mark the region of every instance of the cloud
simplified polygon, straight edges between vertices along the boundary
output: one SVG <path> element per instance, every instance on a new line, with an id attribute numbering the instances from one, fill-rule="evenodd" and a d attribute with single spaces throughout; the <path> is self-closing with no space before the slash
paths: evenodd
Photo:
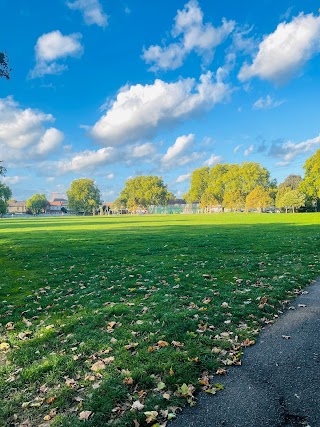
<path id="1" fill-rule="evenodd" d="M 39 143 L 35 148 L 35 153 L 41 155 L 46 155 L 53 151 L 59 147 L 64 138 L 64 134 L 60 131 L 54 128 L 51 128 L 46 130 L 44 134 L 41 138 Z"/>
<path id="2" fill-rule="evenodd" d="M 284 83 L 296 74 L 311 57 L 320 51 L 320 16 L 314 16 L 313 14 L 305 15 L 302 12 L 299 16 L 295 17 L 288 23 L 284 22 L 280 23 L 275 31 L 264 38 L 264 39 L 259 45 L 259 50 L 251 65 L 245 63 L 239 72 L 238 77 L 241 81 L 245 81 L 255 76 L 265 80 L 270 80 L 276 83 Z"/>
<path id="3" fill-rule="evenodd" d="M 284 143 L 279 144 L 278 142 L 274 142 L 271 147 L 269 153 L 270 156 L 281 158 L 281 161 L 276 164 L 280 166 L 285 166 L 289 164 L 299 155 L 309 153 L 320 146 L 320 135 L 316 137 L 299 143 L 295 143 L 291 141 L 288 141 Z"/>
<path id="4" fill-rule="evenodd" d="M 69 8 L 73 10 L 80 10 L 83 15 L 84 20 L 87 25 L 91 25 L 95 24 L 102 27 L 106 27 L 108 24 L 108 16 L 104 12 L 102 6 L 98 0 L 74 0 L 73 2 L 67 1 L 66 3 Z"/>
<path id="5" fill-rule="evenodd" d="M 232 43 L 228 50 L 231 52 L 239 52 L 243 54 L 252 54 L 255 50 L 256 49 L 258 44 L 254 37 L 249 37 L 250 32 L 252 31 L 253 27 L 248 27 L 246 26 L 241 28 L 237 27 L 234 31 L 232 35 Z"/>
<path id="6" fill-rule="evenodd" d="M 281 105 L 287 101 L 284 100 L 278 101 L 271 99 L 273 98 L 269 95 L 268 94 L 265 98 L 261 97 L 253 104 L 253 109 L 270 109 L 275 108 Z"/>
<path id="7" fill-rule="evenodd" d="M 19 103 L 15 101 L 13 97 L 8 97 L 0 100 L 0 158 L 7 161 L 15 161 L 36 158 L 46 155 L 56 149 L 61 143 L 64 137 L 63 133 L 57 129 L 53 127 L 46 129 L 45 124 L 55 120 L 51 114 L 46 114 L 38 110 L 28 108 L 24 109 L 20 107 Z"/>
<path id="8" fill-rule="evenodd" d="M 83 48 L 80 42 L 82 35 L 78 33 L 74 33 L 69 35 L 64 36 L 60 31 L 56 30 L 46 34 L 44 34 L 38 38 L 35 48 L 36 64 L 33 70 L 29 74 L 29 78 L 34 78 L 41 77 L 47 74 L 60 74 L 67 69 L 67 65 L 56 62 L 56 60 L 61 60 L 71 56 L 72 57 L 80 57 L 83 52 Z"/>
<path id="9" fill-rule="evenodd" d="M 125 87 L 118 92 L 116 100 L 112 102 L 109 108 L 106 112 L 91 129 L 90 134 L 102 144 L 108 146 L 113 146 L 152 137 L 161 129 L 171 127 L 178 124 L 183 120 L 210 109 L 215 105 L 225 100 L 231 92 L 230 87 L 221 80 L 225 75 L 225 70 L 219 69 L 215 76 L 210 71 L 201 75 L 199 84 L 194 78 L 181 79 L 173 83 L 167 83 L 159 79 L 155 80 L 154 84 L 144 85 L 139 84 Z"/>
<path id="10" fill-rule="evenodd" d="M 249 146 L 244 152 L 244 156 L 249 156 L 250 154 L 254 149 L 254 145 L 253 144 Z"/>
<path id="11" fill-rule="evenodd" d="M 161 162 L 164 164 L 168 164 L 180 157 L 183 154 L 190 148 L 193 146 L 195 139 L 195 135 L 193 134 L 188 134 L 190 135 L 185 135 L 178 137 L 173 145 L 169 147 L 165 155 L 162 157 Z"/>
<path id="12" fill-rule="evenodd" d="M 212 154 L 209 159 L 206 160 L 204 164 L 206 165 L 204 166 L 212 167 L 217 164 L 222 162 L 223 158 L 223 157 L 218 155 Z"/>
<path id="13" fill-rule="evenodd" d="M 114 178 L 114 173 L 110 173 L 108 174 L 107 174 L 106 178 L 109 180 L 113 180 Z"/>
<path id="14" fill-rule="evenodd" d="M 20 176 L 16 175 L 14 176 L 10 176 L 2 177 L 1 180 L 4 183 L 10 185 L 16 185 L 30 178 L 25 176 Z"/>
<path id="15" fill-rule="evenodd" d="M 186 174 L 178 176 L 178 177 L 175 182 L 178 183 L 184 182 L 185 181 L 189 179 L 190 179 L 191 175 L 191 173 L 187 173 L 189 174 Z"/>
<path id="16" fill-rule="evenodd" d="M 114 161 L 114 150 L 111 146 L 106 148 L 103 148 L 96 151 L 85 150 L 84 152 L 77 153 L 69 159 L 64 159 L 59 161 L 53 162 L 49 162 L 42 166 L 47 167 L 53 171 L 58 175 L 62 175 L 71 172 L 78 172 L 84 170 L 92 170 L 99 166 L 103 165 L 110 164 Z"/>
<path id="17" fill-rule="evenodd" d="M 140 158 L 144 157 L 153 156 L 156 152 L 156 148 L 154 144 L 150 143 L 145 143 L 143 144 L 134 146 L 132 150 L 132 152 L 131 156 L 134 158 Z"/>
<path id="18" fill-rule="evenodd" d="M 158 45 L 153 45 L 146 49 L 144 47 L 142 57 L 147 64 L 153 64 L 150 68 L 151 71 L 175 69 L 179 68 L 183 63 L 184 59 L 193 51 L 203 58 L 207 64 L 212 60 L 214 53 L 214 49 L 224 41 L 233 30 L 235 26 L 235 22 L 222 19 L 222 26 L 215 28 L 211 23 L 203 24 L 203 13 L 199 5 L 197 0 L 191 0 L 184 6 L 183 10 L 178 10 L 175 18 L 171 36 L 178 41 L 162 47 Z"/>
<path id="19" fill-rule="evenodd" d="M 233 153 L 236 154 L 240 149 L 243 145 L 244 144 L 240 144 L 238 145 L 234 148 Z"/>

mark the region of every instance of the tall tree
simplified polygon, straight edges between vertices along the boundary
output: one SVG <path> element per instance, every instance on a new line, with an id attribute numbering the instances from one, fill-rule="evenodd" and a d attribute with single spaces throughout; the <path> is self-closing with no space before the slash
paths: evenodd
<path id="1" fill-rule="evenodd" d="M 277 208 L 278 208 L 282 209 L 286 207 L 283 204 L 285 199 L 283 199 L 285 195 L 293 190 L 297 190 L 299 187 L 302 180 L 301 176 L 297 175 L 291 174 L 281 183 L 279 185 L 277 189 L 275 203 Z"/>
<path id="2" fill-rule="evenodd" d="M 6 173 L 6 168 L 5 167 L 1 165 L 2 161 L 0 161 L 0 177 L 2 175 L 3 177 Z"/>
<path id="3" fill-rule="evenodd" d="M 225 164 L 218 164 L 213 167 L 210 170 L 208 184 L 207 188 L 204 193 L 205 197 L 208 202 L 210 201 L 215 204 L 218 204 L 223 210 L 223 202 L 226 184 L 227 184 L 227 173 L 229 172 L 231 165 Z"/>
<path id="4" fill-rule="evenodd" d="M 49 203 L 44 194 L 36 194 L 29 198 L 26 202 L 26 206 L 27 210 L 31 211 L 34 215 L 37 215 L 41 213 L 45 213 Z"/>
<path id="5" fill-rule="evenodd" d="M 169 192 L 162 179 L 156 176 L 139 176 L 134 178 L 127 180 L 125 184 L 125 188 L 121 191 L 120 196 L 116 203 L 120 206 L 125 207 L 134 212 L 140 208 L 144 209 L 149 207 L 151 205 L 166 205 L 170 199 L 174 198 L 173 194 Z"/>
<path id="6" fill-rule="evenodd" d="M 100 191 L 92 179 L 82 178 L 80 179 L 74 180 L 71 184 L 70 188 L 67 192 L 68 200 L 68 209 L 77 213 L 82 212 L 85 214 L 91 213 L 94 210 L 98 208 L 101 202 L 100 197 Z"/>
<path id="7" fill-rule="evenodd" d="M 0 52 L 0 78 L 3 77 L 7 79 L 8 81 L 10 78 L 10 74 L 11 70 L 9 66 L 9 61 L 6 53 L 4 52 Z"/>
<path id="8" fill-rule="evenodd" d="M 317 208 L 317 211 L 320 207 L 320 148 L 316 153 L 306 160 L 304 165 L 305 175 L 303 180 L 300 184 L 299 189 L 306 195 L 308 199 L 312 201 Z"/>
<path id="9" fill-rule="evenodd" d="M 270 190 L 267 189 L 259 185 L 259 186 L 256 187 L 247 195 L 246 200 L 246 209 L 259 209 L 261 213 L 263 210 L 269 206 L 273 205 L 273 201 L 270 195 Z"/>
<path id="10" fill-rule="evenodd" d="M 203 194 L 208 187 L 210 167 L 203 167 L 197 169 L 193 171 L 191 178 L 191 183 L 189 191 L 184 195 L 185 200 L 189 203 L 199 202 Z"/>
<path id="11" fill-rule="evenodd" d="M 245 208 L 245 196 L 241 191 L 240 189 L 236 188 L 229 190 L 225 192 L 223 203 L 224 207 L 233 211 L 236 210 L 241 210 Z"/>
<path id="12" fill-rule="evenodd" d="M 291 208 L 293 213 L 295 212 L 295 209 L 304 206 L 306 197 L 302 192 L 296 189 L 284 193 L 281 198 L 278 199 L 277 203 L 278 203 L 277 207 L 285 209 L 287 214 L 289 208 Z"/>
<path id="13" fill-rule="evenodd" d="M 5 214 L 7 212 L 8 204 L 8 200 L 10 200 L 12 193 L 9 187 L 4 184 L 0 182 L 0 214 L 1 216 Z"/>

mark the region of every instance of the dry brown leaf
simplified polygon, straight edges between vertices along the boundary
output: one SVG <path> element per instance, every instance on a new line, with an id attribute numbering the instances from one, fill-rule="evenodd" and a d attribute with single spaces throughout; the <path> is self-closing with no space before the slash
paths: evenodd
<path id="1" fill-rule="evenodd" d="M 88 420 L 92 414 L 92 411 L 82 411 L 81 413 L 80 411 L 79 418 L 81 420 Z"/>
<path id="2" fill-rule="evenodd" d="M 95 372 L 102 370 L 104 370 L 106 367 L 105 363 L 102 361 L 98 361 L 91 366 L 91 370 Z"/>
<path id="3" fill-rule="evenodd" d="M 133 384 L 133 382 L 134 382 L 132 377 L 126 377 L 123 379 L 123 383 L 129 385 Z"/>
<path id="4" fill-rule="evenodd" d="M 161 340 L 159 340 L 157 344 L 160 348 L 163 347 L 169 346 L 169 343 L 165 341 Z"/>

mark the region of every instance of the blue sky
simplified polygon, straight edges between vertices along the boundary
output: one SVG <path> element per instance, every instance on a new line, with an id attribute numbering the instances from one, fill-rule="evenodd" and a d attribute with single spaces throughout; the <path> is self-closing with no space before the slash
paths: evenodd
<path id="1" fill-rule="evenodd" d="M 234 163 L 257 161 L 269 169 L 271 176 L 281 182 L 291 173 L 303 174 L 302 164 L 320 147 L 319 105 L 320 81 L 320 1 L 259 0 L 191 1 L 95 0 L 0 0 L 0 51 L 7 51 L 13 71 L 11 80 L 0 79 L 0 157 L 9 171 L 3 180 L 12 190 L 16 200 L 26 199 L 35 193 L 45 193 L 50 200 L 52 192 L 64 194 L 74 179 L 85 177 L 94 179 L 101 191 L 103 200 L 112 201 L 117 197 L 127 178 L 143 174 L 161 175 L 171 191 L 179 198 L 188 189 L 190 174 L 196 168 L 221 162 Z"/>

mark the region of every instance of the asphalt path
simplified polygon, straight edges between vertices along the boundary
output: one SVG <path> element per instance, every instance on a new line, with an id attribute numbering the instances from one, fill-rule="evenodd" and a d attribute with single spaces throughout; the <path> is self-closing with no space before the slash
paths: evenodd
<path id="1" fill-rule="evenodd" d="M 170 425 L 170 427 L 213 427 L 217 426 L 230 427 L 298 427 L 303 426 L 320 427 L 320 279 L 305 289 L 303 293 L 290 303 L 290 308 L 273 324 L 264 328 L 254 346 L 245 349 L 241 366 L 228 369 L 228 374 L 224 377 L 219 377 L 219 382 L 224 385 L 225 389 L 214 396 L 203 393 L 199 393 L 197 406 L 190 408 L 185 408 Z"/>

